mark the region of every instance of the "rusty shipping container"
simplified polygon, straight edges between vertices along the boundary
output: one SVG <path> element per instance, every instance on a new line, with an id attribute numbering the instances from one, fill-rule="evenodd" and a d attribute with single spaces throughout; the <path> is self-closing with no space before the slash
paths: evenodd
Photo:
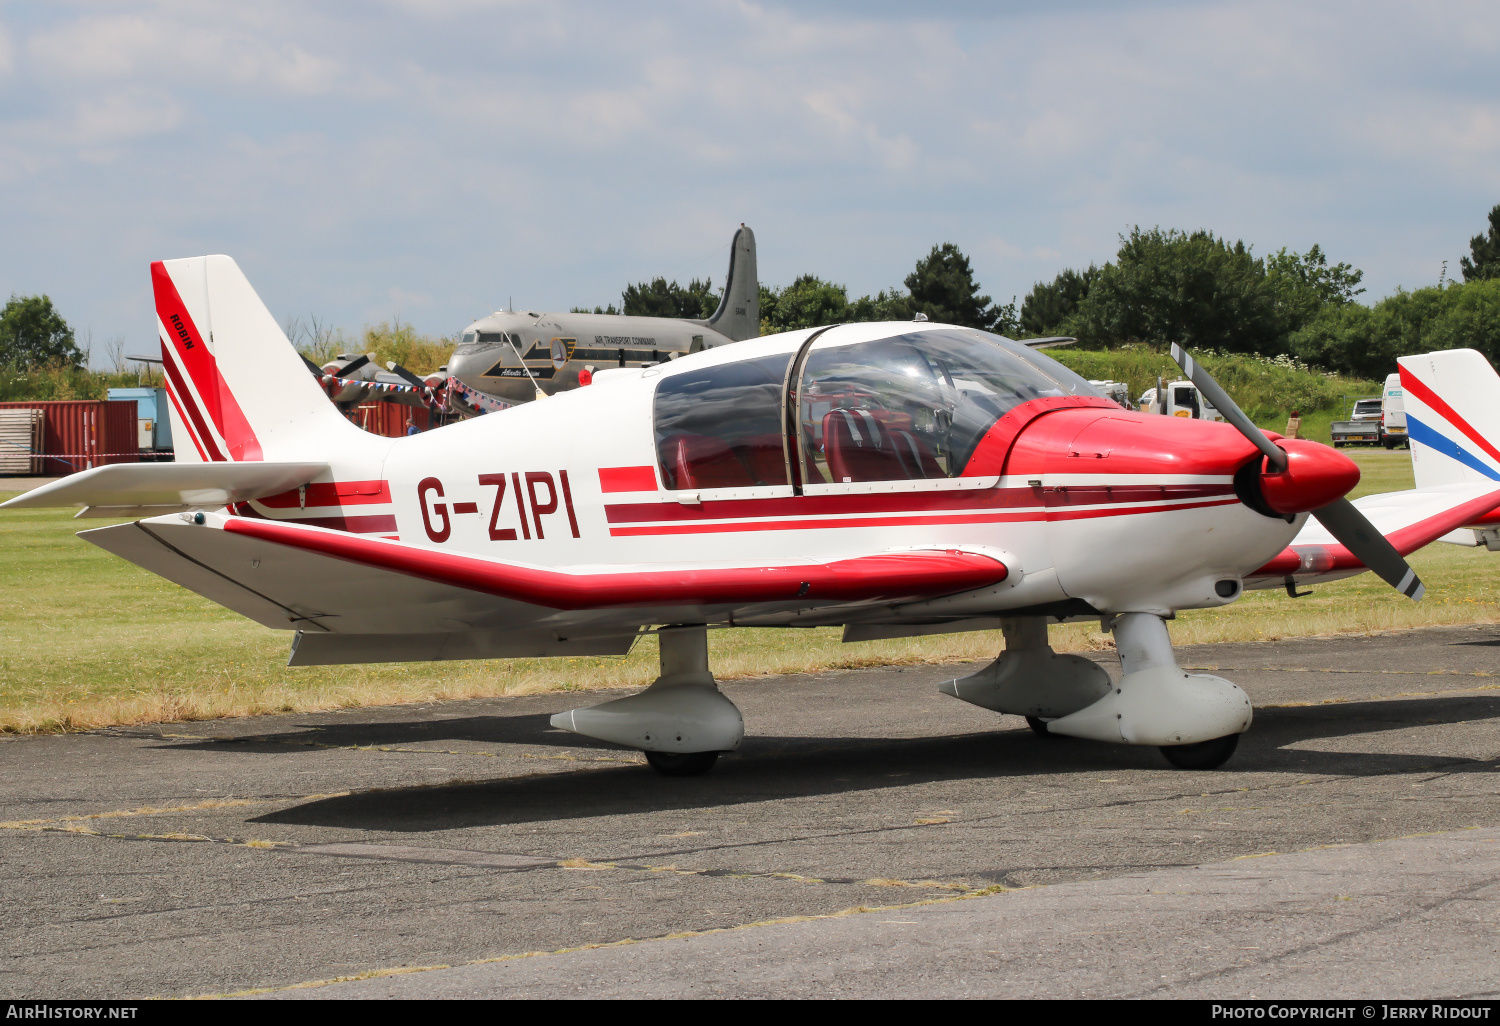
<path id="1" fill-rule="evenodd" d="M 403 437 L 413 425 L 420 431 L 427 431 L 430 425 L 430 415 L 428 409 L 390 402 L 380 402 L 360 405 L 350 412 L 350 418 L 356 425 L 369 432 L 389 437 Z"/>
<path id="2" fill-rule="evenodd" d="M 135 401 L 72 400 L 62 401 L 2 402 L 0 409 L 41 409 L 44 417 L 40 453 L 33 463 L 33 472 L 51 476 L 60 476 L 106 464 L 140 462 L 137 447 L 137 410 Z"/>

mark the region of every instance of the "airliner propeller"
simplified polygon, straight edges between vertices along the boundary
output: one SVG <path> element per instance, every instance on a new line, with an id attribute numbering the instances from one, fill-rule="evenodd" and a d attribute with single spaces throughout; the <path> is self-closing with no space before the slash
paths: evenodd
<path id="1" fill-rule="evenodd" d="M 1411 599 L 1420 600 L 1426 590 L 1417 575 L 1382 533 L 1343 495 L 1357 481 L 1357 477 L 1331 497 L 1327 493 L 1330 487 L 1339 487 L 1340 476 L 1332 458 L 1346 459 L 1325 446 L 1291 442 L 1291 448 L 1276 443 L 1255 425 L 1205 369 L 1174 342 L 1170 354 L 1197 388 L 1265 457 L 1258 483 L 1263 502 L 1277 513 L 1311 512 L 1336 540 L 1379 577 Z"/>
<path id="2" fill-rule="evenodd" d="M 394 361 L 388 361 L 386 365 L 388 370 L 419 389 L 427 389 L 428 383 L 416 375 L 408 369 Z"/>
<path id="3" fill-rule="evenodd" d="M 370 362 L 369 355 L 361 355 L 350 361 L 334 373 L 336 377 L 346 377 L 366 364 Z"/>

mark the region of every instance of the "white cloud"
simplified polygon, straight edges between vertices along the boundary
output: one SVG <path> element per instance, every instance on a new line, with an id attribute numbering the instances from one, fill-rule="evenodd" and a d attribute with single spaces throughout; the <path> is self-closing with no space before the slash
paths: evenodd
<path id="1" fill-rule="evenodd" d="M 326 92 L 338 82 L 342 68 L 336 60 L 312 54 L 301 47 L 259 36 L 260 27 L 226 20 L 209 26 L 157 13 L 150 15 L 122 15 L 83 18 L 34 35 L 27 44 L 34 72 L 43 79 L 61 75 L 73 79 L 125 79 L 140 77 L 186 85 L 235 84 L 245 86 L 270 86 L 289 93 L 307 95 Z"/>
<path id="2" fill-rule="evenodd" d="M 72 131 L 74 141 L 77 145 L 89 147 L 168 132 L 177 127 L 183 119 L 183 109 L 174 98 L 153 91 L 129 90 L 83 100 L 79 103 Z"/>
<path id="3" fill-rule="evenodd" d="M 1022 13 L 968 17 L 964 3 L 911 7 L 833 3 L 817 8 L 723 0 L 624 6 L 574 0 L 366 4 L 122 0 L 108 5 L 49 6 L 0 28 L 0 73 L 10 68 L 0 126 L 1 229 L 26 259 L 0 253 L 0 295 L 15 287 L 74 293 L 103 334 L 150 318 L 138 281 L 146 259 L 206 251 L 233 251 L 273 303 L 355 325 L 411 303 L 424 330 L 448 331 L 511 293 L 553 308 L 610 301 L 625 283 L 656 273 L 723 276 L 721 247 L 741 219 L 756 228 L 768 284 L 811 270 L 865 292 L 899 281 L 935 241 L 953 240 L 970 252 L 986 291 L 1005 298 L 1066 267 L 1110 258 L 1119 232 L 1136 223 L 1213 229 L 1268 250 L 1314 243 L 1364 268 L 1374 296 L 1459 253 L 1500 191 L 1494 156 L 1500 140 L 1500 14 L 1484 3 L 1438 9 L 1396 3 L 1022 4 Z"/>

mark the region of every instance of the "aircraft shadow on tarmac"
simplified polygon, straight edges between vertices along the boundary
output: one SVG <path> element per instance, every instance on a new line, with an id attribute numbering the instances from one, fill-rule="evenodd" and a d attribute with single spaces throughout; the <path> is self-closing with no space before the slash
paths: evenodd
<path id="1" fill-rule="evenodd" d="M 247 754 L 282 754 L 312 746 L 339 748 L 396 746 L 437 742 L 533 745 L 562 748 L 620 750 L 618 746 L 561 730 L 550 726 L 550 713 L 511 716 L 476 716 L 416 721 L 312 724 L 301 730 L 161 746 L 177 750 L 211 750 L 218 753 L 235 752 Z"/>
<path id="2" fill-rule="evenodd" d="M 990 732 L 926 738 L 838 738 L 748 737 L 740 750 L 705 777 L 668 779 L 641 765 L 539 773 L 454 784 L 364 791 L 315 801 L 257 818 L 256 822 L 404 832 L 416 832 L 730 806 L 769 800 L 860 792 L 936 781 L 1159 768 L 1163 774 L 1178 774 L 1194 793 L 1217 775 L 1170 770 L 1156 749 L 1033 736 L 1028 730 L 1004 729 Z M 1492 771 L 1492 762 L 1440 753 L 1340 752 L 1285 747 L 1297 743 L 1379 732 L 1500 718 L 1500 697 L 1476 697 L 1383 701 L 1258 710 L 1254 727 L 1222 775 L 1289 773 L 1371 776 L 1439 770 L 1447 772 Z M 342 726 L 317 731 L 318 743 L 352 742 Z M 497 740 L 522 733 L 495 716 L 496 734 L 469 740 Z M 353 730 L 404 725 L 350 725 Z M 538 716 L 516 717 L 533 725 Z M 549 738 L 528 743 L 561 744 Z M 573 748 L 578 739 L 563 734 Z"/>

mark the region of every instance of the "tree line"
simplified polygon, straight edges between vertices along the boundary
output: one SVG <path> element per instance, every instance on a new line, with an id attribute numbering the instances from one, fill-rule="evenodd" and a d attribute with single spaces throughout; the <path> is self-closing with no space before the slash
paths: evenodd
<path id="1" fill-rule="evenodd" d="M 1018 327 L 1015 301 L 1002 305 L 992 302 L 975 279 L 969 258 L 953 243 L 941 243 L 920 259 L 904 281 L 905 288 L 894 287 L 851 299 L 846 286 L 806 273 L 781 289 L 759 285 L 761 332 L 765 334 L 854 321 L 911 320 L 920 312 L 932 321 L 965 325 L 1011 335 Z M 692 279 L 686 287 L 662 277 L 630 285 L 623 291 L 619 307 L 576 308 L 572 311 L 697 319 L 708 318 L 717 308 L 721 295 L 713 289 L 711 280 Z"/>
<path id="2" fill-rule="evenodd" d="M 1500 366 L 1500 203 L 1490 211 L 1488 229 L 1470 240 L 1470 255 L 1460 259 L 1463 280 L 1397 292 L 1369 306 L 1361 302 L 1363 272 L 1346 262 L 1332 263 L 1319 244 L 1300 254 L 1285 247 L 1263 258 L 1242 240 L 1231 242 L 1210 232 L 1137 227 L 1121 239 L 1114 261 L 1080 270 L 1064 269 L 1050 282 L 1037 282 L 1021 303 L 994 303 L 974 278 L 969 258 L 953 243 L 935 245 L 898 287 L 851 299 L 846 286 L 806 273 L 782 288 L 760 287 L 762 334 L 843 322 L 911 319 L 918 311 L 935 321 L 979 328 L 1018 338 L 1064 335 L 1079 338 L 1081 347 L 1110 349 L 1134 343 L 1161 350 L 1175 342 L 1194 349 L 1270 357 L 1291 356 L 1312 367 L 1363 378 L 1383 378 L 1403 354 L 1461 347 L 1475 348 Z M 593 312 L 705 319 L 717 308 L 718 298 L 710 280 L 693 279 L 686 287 L 661 277 L 627 286 L 620 303 Z"/>
<path id="3" fill-rule="evenodd" d="M 898 286 L 851 299 L 846 286 L 813 274 L 802 274 L 782 288 L 759 286 L 763 334 L 843 322 L 912 319 L 920 312 L 933 322 L 958 324 L 1019 338 L 1069 334 L 1087 348 L 1113 348 L 1136 343 L 1158 350 L 1175 342 L 1194 349 L 1272 357 L 1289 355 L 1310 366 L 1365 378 L 1383 378 L 1399 355 L 1470 346 L 1500 366 L 1500 203 L 1490 210 L 1486 231 L 1473 236 L 1460 264 L 1463 280 L 1396 292 L 1370 305 L 1359 302 L 1363 272 L 1346 262 L 1332 263 L 1318 244 L 1301 254 L 1285 248 L 1259 258 L 1243 240 L 1231 242 L 1210 232 L 1138 227 L 1122 237 L 1114 260 L 1082 270 L 1064 269 L 1050 282 L 1037 282 L 1020 304 L 994 302 L 975 279 L 969 258 L 951 241 L 933 246 Z M 48 296 L 13 296 L 0 312 L 0 368 L 81 367 L 88 358 Z M 701 319 L 712 315 L 720 299 L 710 279 L 692 279 L 685 285 L 659 277 L 626 286 L 619 303 L 585 312 Z"/>
<path id="4" fill-rule="evenodd" d="M 1310 366 L 1366 378 L 1381 378 L 1394 369 L 1397 356 L 1471 346 L 1500 364 L 1500 204 L 1491 210 L 1487 232 L 1470 239 L 1470 256 L 1460 259 L 1464 282 L 1441 280 L 1438 285 L 1397 292 L 1369 306 L 1357 301 L 1363 273 L 1347 263 L 1331 264 L 1318 244 L 1301 255 L 1284 248 L 1265 258 L 1256 257 L 1242 240 L 1232 244 L 1210 232 L 1136 228 L 1122 239 L 1115 261 L 1081 271 L 1065 269 L 1051 283 L 1038 283 L 1024 300 L 1020 320 L 1026 334 L 1073 334 L 1085 345 L 1112 348 L 1135 342 L 1160 348 L 1175 342 L 1188 347 L 1271 357 L 1289 355 Z"/>

